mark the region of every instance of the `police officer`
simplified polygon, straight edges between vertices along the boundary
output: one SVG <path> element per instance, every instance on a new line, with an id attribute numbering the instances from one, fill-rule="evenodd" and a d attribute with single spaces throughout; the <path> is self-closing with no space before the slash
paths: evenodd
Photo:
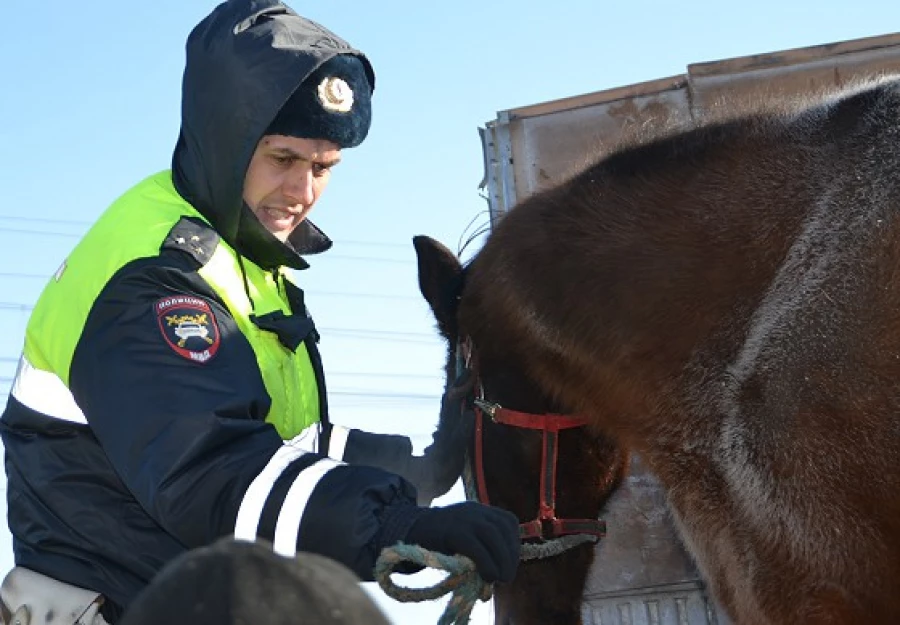
<path id="1" fill-rule="evenodd" d="M 302 256 L 327 250 L 332 243 L 306 216 L 325 188 L 342 151 L 362 143 L 370 125 L 374 71 L 365 56 L 333 33 L 273 0 L 228 0 L 198 24 L 188 38 L 182 96 L 181 130 L 170 169 L 149 176 L 117 199 L 78 244 L 44 290 L 28 323 L 22 359 L 1 421 L 8 479 L 9 521 L 17 564 L 2 587 L 4 618 L 30 613 L 33 625 L 48 611 L 81 616 L 81 622 L 115 623 L 132 600 L 167 563 L 190 549 L 208 545 L 225 536 L 270 542 L 278 555 L 312 552 L 329 557 L 369 580 L 380 550 L 401 540 L 434 550 L 470 556 L 487 581 L 512 579 L 518 558 L 517 520 L 509 513 L 470 502 L 434 509 L 417 505 L 415 484 L 425 491 L 424 501 L 447 490 L 459 472 L 461 426 L 433 444 L 437 465 L 412 456 L 408 438 L 351 431 L 329 424 L 317 333 L 300 291 L 284 271 L 308 267 Z"/>

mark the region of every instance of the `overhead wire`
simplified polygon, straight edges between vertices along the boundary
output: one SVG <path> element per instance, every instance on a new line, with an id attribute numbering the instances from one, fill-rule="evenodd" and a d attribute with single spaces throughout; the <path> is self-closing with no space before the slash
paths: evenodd
<path id="1" fill-rule="evenodd" d="M 385 372 L 359 371 L 334 370 L 325 372 L 329 377 L 340 376 L 362 378 L 389 379 L 409 379 L 424 380 L 443 381 L 443 376 L 436 374 L 429 374 L 406 372 L 393 372 L 389 373 Z M 18 364 L 20 357 L 0 356 L 0 365 L 5 364 Z"/>
<path id="2" fill-rule="evenodd" d="M 432 401 L 440 401 L 440 395 L 431 393 L 417 393 L 382 391 L 373 391 L 365 389 L 328 389 L 328 396 L 356 398 L 370 400 Z M 15 379 L 11 376 L 0 376 L 0 384 L 11 385 Z M 8 388 L 2 392 L 8 393 L 10 389 Z"/>
<path id="3" fill-rule="evenodd" d="M 414 265 L 412 258 L 408 259 L 387 258 L 374 256 L 365 256 L 341 254 L 332 252 L 328 254 L 327 259 L 332 260 L 359 261 L 378 263 L 398 264 L 405 265 Z M 46 230 L 11 228 L 4 226 L 0 226 L 0 233 L 21 234 L 44 236 L 50 236 L 68 238 L 80 238 L 84 233 L 70 233 Z"/>
<path id="4" fill-rule="evenodd" d="M 25 222 L 24 223 L 46 224 L 70 227 L 89 228 L 94 222 L 87 220 L 72 220 L 48 218 L 40 218 L 0 214 L 0 220 Z M 409 250 L 412 244 L 381 241 L 370 241 L 354 239 L 335 239 L 334 243 L 342 245 L 350 245 Z M 12 228 L 5 226 L 0 226 L 0 231 L 5 231 L 26 234 L 43 234 L 78 237 L 84 233 L 74 232 L 62 232 L 30 229 Z"/>
<path id="5" fill-rule="evenodd" d="M 372 340 L 382 340 L 412 343 L 429 344 L 443 341 L 437 334 L 418 332 L 409 332 L 385 330 L 377 330 L 362 328 L 340 328 L 324 326 L 316 326 L 320 333 L 324 333 L 331 337 L 345 337 Z M 34 305 L 25 304 L 14 302 L 0 302 L 0 310 L 9 310 L 19 312 L 29 312 L 34 309 Z"/>
<path id="6" fill-rule="evenodd" d="M 440 343 L 440 338 L 434 334 L 357 328 L 342 328 L 320 327 L 320 331 L 330 336 L 369 340 L 427 344 Z M 434 400 L 437 396 L 421 394 L 381 392 L 374 393 L 366 390 L 338 390 L 329 390 L 329 394 L 341 397 L 353 397 L 390 400 Z M 344 291 L 313 291 L 306 292 L 311 296 L 340 297 L 413 301 L 420 301 L 419 297 L 372 293 L 356 293 Z M 86 228 L 92 225 L 92 221 L 4 215 L 0 214 L 0 220 L 57 225 L 57 226 Z M 365 377 L 391 379 L 431 379 L 438 381 L 442 377 L 417 374 L 334 371 L 329 376 Z M 82 233 L 0 225 L 0 233 L 78 238 Z M 340 260 L 410 264 L 414 261 L 370 256 L 344 255 L 331 253 L 328 258 Z M 338 240 L 342 244 L 397 249 L 409 249 L 409 245 L 397 243 L 355 240 Z M 51 275 L 21 272 L 0 272 L 0 278 L 15 279 L 49 279 Z M 29 313 L 35 306 L 16 302 L 0 302 L 0 310 L 10 310 Z M 477 238 L 484 234 L 489 226 L 482 225 L 469 235 L 465 243 L 460 238 L 459 255 Z M 18 358 L 0 357 L 0 362 L 13 363 L 18 362 Z M 484 211 L 475 216 L 464 231 L 469 230 L 477 218 L 483 215 Z M 12 378 L 0 378 L 0 383 L 12 383 Z"/>
<path id="7" fill-rule="evenodd" d="M 315 297 L 342 297 L 391 300 L 400 301 L 423 301 L 421 297 L 365 292 L 340 291 L 322 290 L 315 289 L 311 290 L 303 289 L 308 296 Z M 37 273 L 15 272 L 0 272 L 0 279 L 6 278 L 11 279 L 28 279 L 49 280 L 53 275 L 49 273 L 45 274 Z"/>

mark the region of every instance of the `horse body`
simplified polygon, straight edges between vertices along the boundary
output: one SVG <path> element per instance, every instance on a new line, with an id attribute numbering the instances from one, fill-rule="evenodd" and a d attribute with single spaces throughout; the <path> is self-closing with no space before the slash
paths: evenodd
<path id="1" fill-rule="evenodd" d="M 614 153 L 561 185 L 527 199 L 503 219 L 468 269 L 458 313 L 459 332 L 472 338 L 484 374 L 492 362 L 517 362 L 542 391 L 570 412 L 589 416 L 596 430 L 639 452 L 666 488 L 681 535 L 718 600 L 739 624 L 848 623 L 900 623 L 900 340 L 900 86 L 888 81 L 832 98 L 803 110 L 741 117 L 676 134 Z"/>

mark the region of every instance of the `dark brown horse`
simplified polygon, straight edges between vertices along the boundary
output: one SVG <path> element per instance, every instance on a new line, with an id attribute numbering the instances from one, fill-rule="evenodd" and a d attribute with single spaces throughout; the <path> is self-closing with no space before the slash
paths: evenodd
<path id="1" fill-rule="evenodd" d="M 594 557 L 594 540 L 581 540 L 600 533 L 596 519 L 626 470 L 626 454 L 604 437 L 567 427 L 557 432 L 545 431 L 573 424 L 552 416 L 560 412 L 560 406 L 546 397 L 525 373 L 521 362 L 501 354 L 479 353 L 467 386 L 456 390 L 476 392 L 498 408 L 493 420 L 484 413 L 469 449 L 471 490 L 481 492 L 480 500 L 515 512 L 523 523 L 524 553 L 534 557 L 522 562 L 513 584 L 495 590 L 495 621 L 497 625 L 577 625 L 582 622 L 580 610 L 586 578 Z M 420 289 L 434 312 L 441 333 L 448 342 L 447 376 L 450 381 L 457 379 L 457 362 L 465 357 L 455 316 L 463 272 L 457 257 L 442 245 L 425 237 L 414 239 L 419 262 Z M 442 414 L 442 428 L 448 426 L 449 415 Z M 507 416 L 511 424 L 498 423 Z"/>
<path id="2" fill-rule="evenodd" d="M 467 270 L 455 319 L 442 321 L 445 335 L 471 338 L 481 376 L 516 401 L 522 389 L 505 386 L 506 375 L 534 380 L 527 402 L 553 397 L 553 405 L 590 418 L 594 430 L 639 453 L 667 490 L 680 533 L 717 599 L 739 625 L 900 624 L 900 82 L 885 81 L 823 99 L 792 112 L 758 113 L 679 132 L 612 153 L 559 186 L 526 199 L 503 219 Z M 578 475 L 561 476 L 560 483 L 592 505 L 598 502 L 594 483 L 578 489 Z M 528 508 L 508 482 L 502 504 L 524 513 Z"/>

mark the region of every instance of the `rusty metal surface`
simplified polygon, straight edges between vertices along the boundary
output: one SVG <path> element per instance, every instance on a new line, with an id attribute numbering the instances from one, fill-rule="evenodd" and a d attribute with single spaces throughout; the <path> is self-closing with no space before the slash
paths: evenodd
<path id="1" fill-rule="evenodd" d="M 886 73 L 900 73 L 900 37 L 900 33 L 690 65 L 685 74 L 503 111 L 481 131 L 485 140 L 485 179 L 481 185 L 487 189 L 492 218 L 494 222 L 525 197 L 560 182 L 633 135 L 651 134 L 660 128 L 687 123 L 727 106 L 757 101 L 793 100 L 819 91 L 844 85 L 861 78 Z"/>
<path id="2" fill-rule="evenodd" d="M 686 76 L 678 75 L 609 89 L 516 108 L 505 111 L 510 120 L 533 117 L 611 102 L 617 100 L 626 100 L 683 88 L 686 82 Z"/>
<path id="3" fill-rule="evenodd" d="M 526 118 L 514 118 L 508 123 L 515 177 L 514 186 L 517 198 L 522 198 L 560 182 L 578 171 L 633 133 L 649 130 L 649 125 L 662 125 L 684 121 L 690 116 L 686 88 L 684 84 L 668 90 L 600 103 L 596 105 Z"/>
<path id="4" fill-rule="evenodd" d="M 803 61 L 792 61 L 792 53 L 785 53 L 779 60 L 779 64 L 748 66 L 734 73 L 709 71 L 697 72 L 695 66 L 690 66 L 688 74 L 695 116 L 701 116 L 705 110 L 715 107 L 719 101 L 739 103 L 743 100 L 779 100 L 788 101 L 805 99 L 816 93 L 842 87 L 862 78 L 891 73 L 900 73 L 900 38 L 894 38 L 897 42 L 892 46 L 880 46 L 876 48 L 853 51 L 847 51 L 837 48 L 841 52 L 821 58 L 809 58 L 802 54 Z"/>
<path id="5" fill-rule="evenodd" d="M 688 68 L 689 74 L 696 77 L 707 75 L 734 75 L 744 71 L 752 71 L 780 66 L 793 67 L 805 65 L 826 59 L 835 60 L 844 55 L 861 55 L 877 54 L 879 49 L 890 49 L 900 45 L 900 32 L 786 50 L 720 60 L 691 64 Z"/>

